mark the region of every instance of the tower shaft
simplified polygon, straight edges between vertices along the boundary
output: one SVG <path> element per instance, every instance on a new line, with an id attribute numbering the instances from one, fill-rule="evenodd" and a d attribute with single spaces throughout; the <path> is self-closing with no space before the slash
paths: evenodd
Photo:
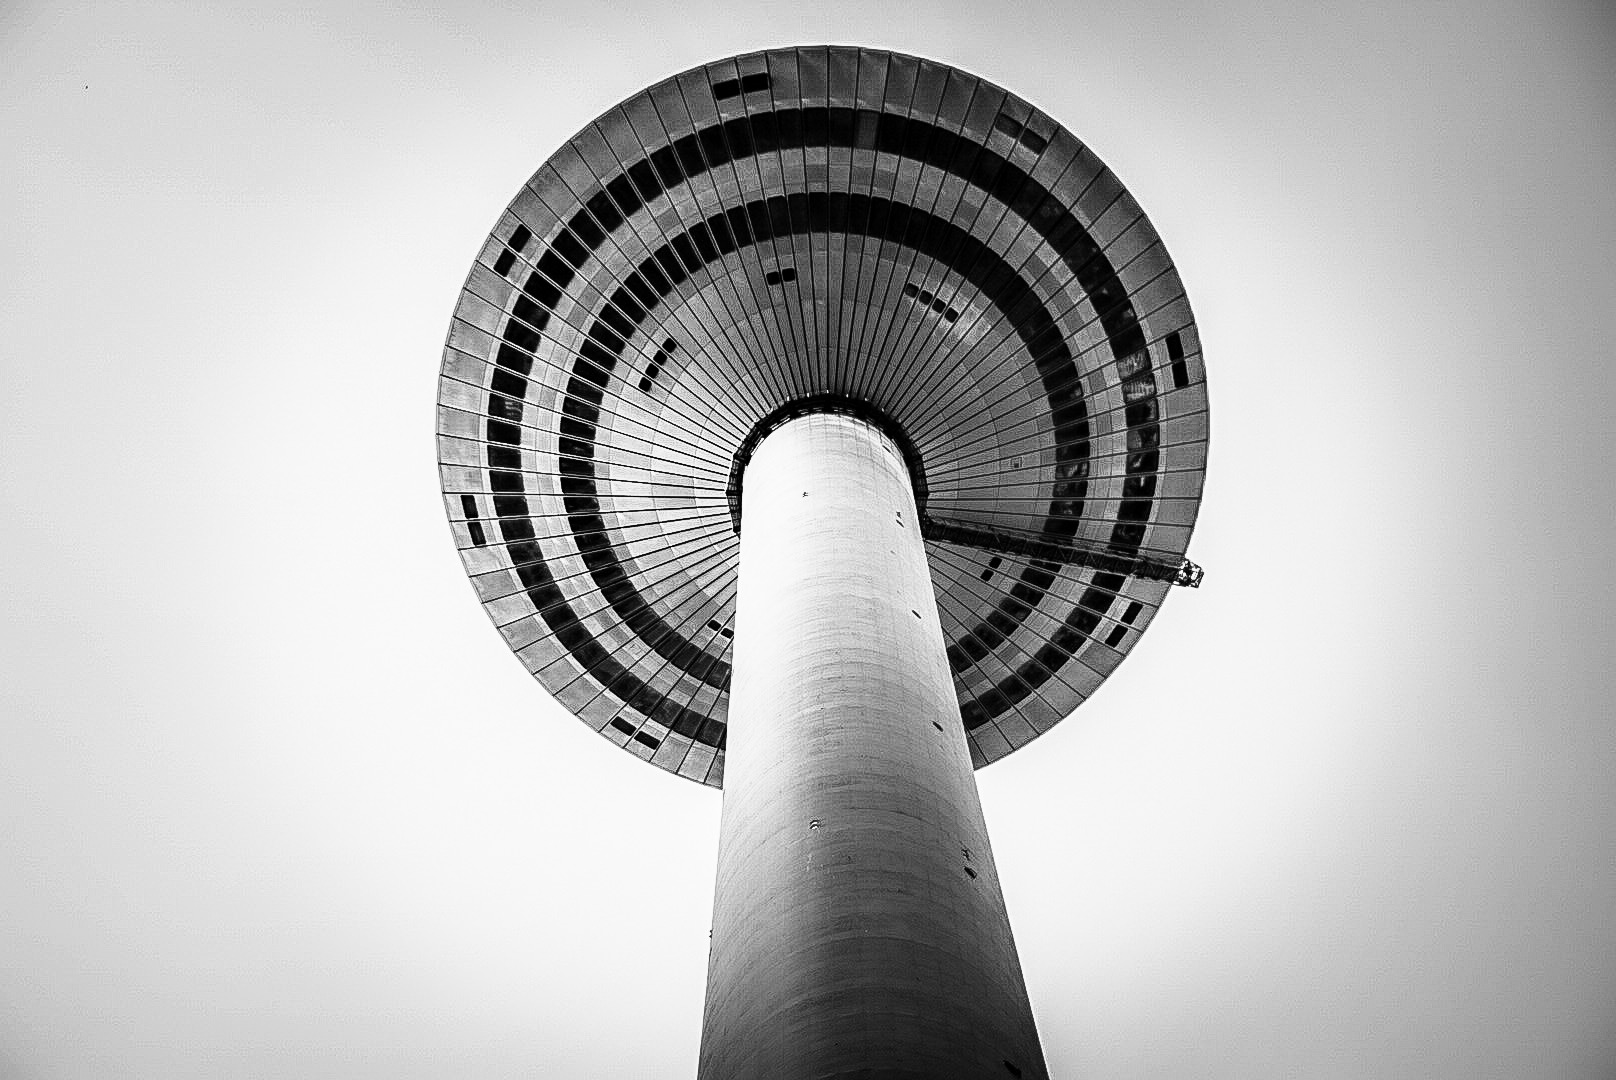
<path id="1" fill-rule="evenodd" d="M 699 1080 L 1047 1077 L 992 855 L 944 646 L 909 474 L 895 445 L 875 427 L 851 416 L 817 414 L 792 420 L 765 437 L 745 469 L 736 631 L 716 893 Z"/>

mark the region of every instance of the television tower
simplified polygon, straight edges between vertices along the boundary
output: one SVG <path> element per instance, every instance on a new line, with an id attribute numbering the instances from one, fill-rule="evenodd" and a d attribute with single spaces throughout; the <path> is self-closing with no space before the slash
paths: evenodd
<path id="1" fill-rule="evenodd" d="M 1032 105 L 963 70 L 897 53 L 838 46 L 773 50 L 714 62 L 667 79 L 604 113 L 562 146 L 517 193 L 481 250 L 459 297 L 445 347 L 437 415 L 440 471 L 458 549 L 487 612 L 524 665 L 564 706 L 609 740 L 652 765 L 725 791 L 699 1079 L 1047 1076 L 972 772 L 1044 733 L 1090 695 L 1132 647 L 1174 585 L 1198 585 L 1201 571 L 1185 558 L 1202 487 L 1209 422 L 1200 344 L 1185 291 L 1158 236 L 1125 188 L 1087 147 Z"/>

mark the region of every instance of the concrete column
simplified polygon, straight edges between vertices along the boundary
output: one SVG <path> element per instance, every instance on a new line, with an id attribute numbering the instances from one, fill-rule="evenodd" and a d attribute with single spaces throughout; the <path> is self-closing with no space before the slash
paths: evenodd
<path id="1" fill-rule="evenodd" d="M 786 1080 L 1047 1077 L 992 855 L 949 671 L 908 473 L 896 447 L 877 428 L 848 416 L 817 414 L 789 422 L 762 440 L 744 474 L 740 578 L 715 907 L 699 1073 L 700 1080 Z"/>

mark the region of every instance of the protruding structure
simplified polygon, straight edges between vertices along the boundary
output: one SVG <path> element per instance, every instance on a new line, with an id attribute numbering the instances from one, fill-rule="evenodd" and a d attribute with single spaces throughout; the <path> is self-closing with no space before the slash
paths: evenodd
<path id="1" fill-rule="evenodd" d="M 1199 341 L 1178 275 L 1144 215 L 1100 160 L 1044 114 L 979 78 L 927 60 L 855 48 L 811 47 L 743 56 L 686 72 L 631 98 L 579 132 L 537 172 L 502 216 L 467 280 L 446 345 L 438 420 L 443 482 L 462 557 L 495 624 L 540 683 L 600 733 L 656 766 L 726 790 L 700 1078 L 1046 1076 L 971 772 L 1040 735 L 1094 691 L 1136 641 L 1173 584 L 1198 585 L 1201 571 L 1184 558 L 1199 501 L 1208 426 Z"/>

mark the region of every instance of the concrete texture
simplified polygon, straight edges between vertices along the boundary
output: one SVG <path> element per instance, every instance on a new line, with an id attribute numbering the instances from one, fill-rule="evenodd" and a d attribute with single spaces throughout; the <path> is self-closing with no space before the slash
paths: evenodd
<path id="1" fill-rule="evenodd" d="M 994 865 L 943 640 L 908 476 L 895 446 L 875 428 L 850 416 L 814 415 L 789 422 L 764 439 L 746 470 L 733 686 L 716 897 L 699 1076 L 702 1080 L 1047 1077 Z"/>

